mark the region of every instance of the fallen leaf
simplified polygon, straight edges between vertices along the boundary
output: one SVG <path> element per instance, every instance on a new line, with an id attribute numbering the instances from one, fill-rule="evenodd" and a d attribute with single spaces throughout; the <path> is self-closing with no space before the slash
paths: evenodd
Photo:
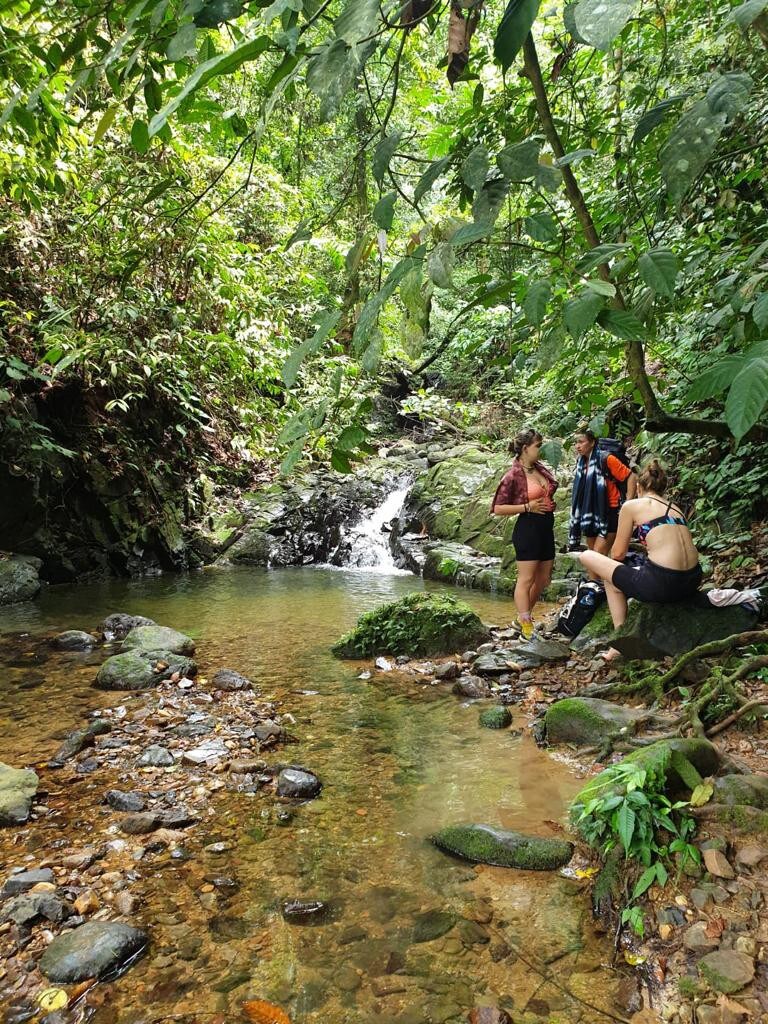
<path id="1" fill-rule="evenodd" d="M 44 1011 L 49 1012 L 62 1009 L 68 1005 L 69 998 L 65 990 L 57 988 L 48 988 L 39 995 L 37 1000 L 38 1004 Z"/>
<path id="2" fill-rule="evenodd" d="M 593 866 L 588 868 L 580 869 L 576 869 L 574 873 L 577 878 L 589 878 L 593 876 L 598 873 L 599 869 L 598 867 Z"/>
<path id="3" fill-rule="evenodd" d="M 711 798 L 714 792 L 714 786 L 710 783 L 705 782 L 698 785 L 693 790 L 690 801 L 691 806 L 695 807 L 705 805 Z"/>
<path id="4" fill-rule="evenodd" d="M 722 934 L 726 927 L 726 921 L 721 915 L 710 919 L 706 924 L 705 931 L 708 938 L 719 938 Z"/>
<path id="5" fill-rule="evenodd" d="M 268 1002 L 260 1000 L 253 1000 L 244 1003 L 242 1007 L 243 1012 L 247 1020 L 254 1024 L 291 1024 L 289 1017 L 277 1006 Z"/>
<path id="6" fill-rule="evenodd" d="M 627 963 L 632 966 L 637 966 L 646 962 L 646 957 L 640 954 L 629 951 L 624 951 L 624 958 Z"/>
<path id="7" fill-rule="evenodd" d="M 368 811 L 364 808 L 358 808 L 355 812 L 357 815 L 362 817 L 367 816 Z"/>
<path id="8" fill-rule="evenodd" d="M 90 978 L 75 986 L 69 993 L 69 1001 L 68 1005 L 71 1009 L 75 1004 L 96 982 L 96 978 Z"/>

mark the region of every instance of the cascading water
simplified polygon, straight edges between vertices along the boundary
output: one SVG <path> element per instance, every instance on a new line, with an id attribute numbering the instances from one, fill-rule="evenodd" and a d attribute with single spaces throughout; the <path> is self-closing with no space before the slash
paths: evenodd
<path id="1" fill-rule="evenodd" d="M 397 574 L 409 574 L 408 570 L 399 569 L 395 564 L 390 547 L 387 526 L 400 512 L 409 489 L 407 484 L 390 493 L 384 500 L 369 516 L 351 529 L 348 538 L 350 549 L 345 568 L 355 568 L 384 573 Z"/>

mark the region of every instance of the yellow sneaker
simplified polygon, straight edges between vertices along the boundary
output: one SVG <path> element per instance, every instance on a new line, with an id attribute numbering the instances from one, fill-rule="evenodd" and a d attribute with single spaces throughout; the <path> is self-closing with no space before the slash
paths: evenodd
<path id="1" fill-rule="evenodd" d="M 528 640 L 532 639 L 534 635 L 534 626 L 532 620 L 524 620 L 520 619 L 519 624 L 523 639 Z"/>

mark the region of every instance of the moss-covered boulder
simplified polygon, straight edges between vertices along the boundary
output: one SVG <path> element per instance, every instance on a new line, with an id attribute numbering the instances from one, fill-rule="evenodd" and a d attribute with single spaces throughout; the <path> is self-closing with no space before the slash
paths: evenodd
<path id="1" fill-rule="evenodd" d="M 142 625 L 130 630 L 123 641 L 122 650 L 127 651 L 133 650 L 148 652 L 156 652 L 161 651 L 179 655 L 193 655 L 195 650 L 195 643 L 189 636 L 168 627 L 156 625 Z"/>
<path id="2" fill-rule="evenodd" d="M 698 968 L 700 974 L 707 982 L 714 991 L 726 994 L 731 994 L 739 991 L 751 983 L 755 976 L 755 964 L 752 957 L 744 953 L 731 950 L 718 950 L 707 955 L 699 961 Z"/>
<path id="3" fill-rule="evenodd" d="M 552 744 L 569 743 L 579 745 L 602 744 L 621 734 L 633 735 L 641 722 L 648 720 L 648 711 L 631 708 L 594 698 L 573 697 L 558 701 L 549 707 L 544 718 L 547 741 Z"/>
<path id="4" fill-rule="evenodd" d="M 469 606 L 448 594 L 413 593 L 397 601 L 384 605 L 361 616 L 355 629 L 341 638 L 331 649 L 335 656 L 343 658 L 363 658 L 381 654 L 405 654 L 413 656 L 429 656 L 454 653 L 474 646 L 489 639 L 488 629 Z"/>
<path id="5" fill-rule="evenodd" d="M 428 544 L 421 568 L 421 572 L 424 578 L 444 582 L 448 582 L 458 586 L 504 594 L 513 594 L 516 580 L 516 566 L 513 564 L 508 571 L 502 571 L 502 559 L 483 554 L 464 544 L 443 542 L 438 544 Z"/>
<path id="6" fill-rule="evenodd" d="M 632 601 L 630 605 L 626 621 L 611 637 L 610 642 L 628 659 L 655 659 L 666 656 L 679 656 L 706 642 L 717 640 L 752 628 L 757 616 L 739 606 L 721 608 L 696 606 L 691 603 L 656 605 Z"/>
<path id="7" fill-rule="evenodd" d="M 155 686 L 177 673 L 181 676 L 194 676 L 197 671 L 196 663 L 187 657 L 166 651 L 153 651 L 131 650 L 110 657 L 102 665 L 97 675 L 95 684 L 97 688 L 105 690 L 145 690 Z"/>
<path id="8" fill-rule="evenodd" d="M 0 762 L 0 827 L 5 827 L 22 824 L 28 819 L 33 799 L 38 789 L 39 779 L 35 772 L 25 769 L 17 769 Z"/>
<path id="9" fill-rule="evenodd" d="M 573 845 L 561 839 L 535 837 L 483 824 L 449 826 L 430 836 L 430 841 L 440 849 L 475 863 L 529 870 L 556 870 L 569 862 L 573 854 Z"/>
<path id="10" fill-rule="evenodd" d="M 714 792 L 711 802 L 728 806 L 745 805 L 768 811 L 768 774 L 729 774 L 714 780 Z"/>
<path id="11" fill-rule="evenodd" d="M 22 555 L 0 553 L 0 606 L 22 602 L 33 599 L 40 589 L 41 584 L 39 576 L 39 570 L 42 565 L 40 559 Z"/>
<path id="12" fill-rule="evenodd" d="M 504 729 L 509 727 L 512 722 L 512 715 L 508 708 L 504 706 L 495 706 L 481 711 L 479 715 L 479 723 L 481 727 L 492 729 Z"/>
<path id="13" fill-rule="evenodd" d="M 673 792 L 683 789 L 691 790 L 701 782 L 703 776 L 714 775 L 719 765 L 719 755 L 713 744 L 704 739 L 674 739 L 659 741 L 636 751 L 624 758 L 619 764 L 631 763 L 646 771 L 646 788 Z M 585 806 L 596 797 L 604 797 L 611 793 L 623 794 L 625 789 L 618 765 L 612 765 L 590 780 L 577 795 L 571 805 L 571 821 L 577 821 Z"/>

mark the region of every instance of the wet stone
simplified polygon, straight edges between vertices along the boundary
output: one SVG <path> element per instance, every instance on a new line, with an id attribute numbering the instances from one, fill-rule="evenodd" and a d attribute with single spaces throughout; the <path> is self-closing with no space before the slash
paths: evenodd
<path id="1" fill-rule="evenodd" d="M 360 976 L 352 968 L 344 966 L 334 974 L 333 979 L 338 989 L 344 992 L 352 992 L 360 988 L 361 982 Z"/>
<path id="2" fill-rule="evenodd" d="M 320 793 L 322 785 L 317 776 L 307 770 L 299 768 L 285 768 L 279 774 L 277 784 L 277 796 L 294 799 L 310 799 L 315 797 Z"/>
<path id="3" fill-rule="evenodd" d="M 54 875 L 51 869 L 46 868 L 18 872 L 12 875 L 6 880 L 0 893 L 1 898 L 20 894 L 27 891 L 39 883 L 53 883 Z"/>
<path id="4" fill-rule="evenodd" d="M 213 716 L 201 714 L 193 714 L 188 716 L 187 720 L 172 730 L 175 735 L 187 738 L 197 738 L 211 733 L 215 729 L 216 721 Z"/>
<path id="5" fill-rule="evenodd" d="M 361 927 L 357 925 L 353 925 L 344 929 L 338 936 L 337 941 L 339 945 L 346 945 L 364 940 L 368 937 L 367 932 Z"/>
<path id="6" fill-rule="evenodd" d="M 294 899 L 283 902 L 281 909 L 283 918 L 291 923 L 307 923 L 320 922 L 327 916 L 329 907 L 326 902 L 319 900 L 306 900 Z"/>
<path id="7" fill-rule="evenodd" d="M 254 688 L 251 681 L 234 670 L 226 669 L 222 669 L 217 672 L 211 680 L 211 684 L 218 689 L 230 692 L 235 692 Z"/>
<path id="8" fill-rule="evenodd" d="M 123 812 L 136 812 L 143 811 L 145 806 L 145 799 L 142 793 L 131 791 L 125 792 L 117 790 L 110 790 L 105 793 L 104 800 L 112 809 Z"/>
<path id="9" fill-rule="evenodd" d="M 431 910 L 418 915 L 415 919 L 412 934 L 412 939 L 414 943 L 428 942 L 441 937 L 449 932 L 456 923 L 456 915 L 447 911 Z"/>
<path id="10" fill-rule="evenodd" d="M 726 994 L 735 993 L 750 984 L 754 977 L 755 971 L 754 960 L 746 954 L 730 950 L 720 950 L 706 956 L 698 963 L 698 971 L 714 990 Z"/>
<path id="11" fill-rule="evenodd" d="M 474 699 L 485 698 L 490 697 L 491 691 L 488 681 L 483 679 L 478 676 L 466 675 L 459 678 L 453 686 L 453 692 L 458 695 Z"/>
<path id="12" fill-rule="evenodd" d="M 160 816 L 159 812 L 149 811 L 130 814 L 123 818 L 120 822 L 120 828 L 125 834 L 132 835 L 138 835 L 147 834 L 154 831 L 160 827 Z"/>
<path id="13" fill-rule="evenodd" d="M 171 766 L 175 763 L 174 758 L 170 751 L 166 748 L 158 745 L 152 745 L 146 749 L 138 759 L 136 763 L 140 766 L 159 767 L 167 767 Z"/>
<path id="14" fill-rule="evenodd" d="M 124 923 L 103 921 L 99 922 L 89 922 L 53 940 L 44 953 L 39 964 L 41 972 L 51 981 L 61 983 L 75 983 L 90 978 L 100 978 L 124 965 L 148 944 L 147 932 Z"/>
<path id="15" fill-rule="evenodd" d="M 122 640 L 133 629 L 139 626 L 150 626 L 155 625 L 154 621 L 143 616 L 136 616 L 125 613 L 113 613 L 103 620 L 99 627 L 99 631 L 103 634 L 106 640 Z"/>
<path id="16" fill-rule="evenodd" d="M 71 909 L 65 901 L 48 892 L 27 892 L 12 898 L 3 908 L 0 919 L 4 921 L 10 921 L 18 925 L 28 925 L 42 918 L 53 923 L 60 923 L 71 914 Z"/>
<path id="17" fill-rule="evenodd" d="M 53 646 L 61 650 L 70 651 L 86 651 L 92 649 L 98 642 L 96 637 L 86 632 L 77 630 L 68 630 L 57 635 L 52 642 Z"/>
<path id="18" fill-rule="evenodd" d="M 705 922 L 697 922 L 685 931 L 683 938 L 685 948 L 695 952 L 704 952 L 716 949 L 719 944 L 719 939 L 711 937 L 707 935 Z"/>

